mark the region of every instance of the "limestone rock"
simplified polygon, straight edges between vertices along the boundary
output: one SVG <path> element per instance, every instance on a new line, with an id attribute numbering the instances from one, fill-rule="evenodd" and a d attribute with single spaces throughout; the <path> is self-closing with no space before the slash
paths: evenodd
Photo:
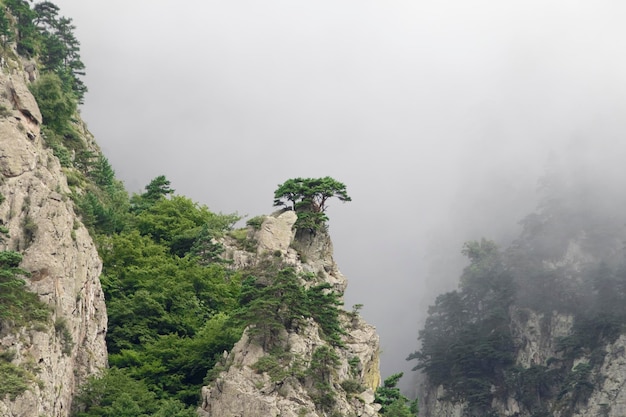
<path id="1" fill-rule="evenodd" d="M 12 106 L 29 124 L 40 125 L 43 119 L 34 97 L 33 97 L 24 81 L 23 73 L 13 77 L 6 78 L 0 83 L 6 92 Z"/>
<path id="2" fill-rule="evenodd" d="M 89 376 L 106 366 L 107 358 L 105 339 L 107 319 L 104 297 L 99 280 L 102 265 L 93 241 L 75 213 L 72 202 L 67 196 L 69 192 L 65 176 L 58 161 L 44 145 L 39 129 L 41 114 L 26 84 L 28 76 L 15 71 L 11 76 L 0 72 L 0 88 L 9 94 L 0 95 L 0 103 L 13 114 L 0 117 L 0 192 L 6 198 L 0 206 L 0 223 L 9 229 L 10 238 L 3 245 L 3 249 L 16 250 L 23 254 L 23 261 L 20 267 L 30 272 L 32 277 L 26 279 L 28 288 L 36 293 L 50 307 L 51 317 L 47 325 L 29 329 L 3 331 L 0 335 L 0 352 L 11 351 L 14 355 L 13 364 L 32 366 L 37 383 L 33 383 L 27 391 L 12 401 L 8 398 L 0 399 L 0 416 L 22 417 L 43 416 L 63 417 L 69 415 L 72 399 L 78 387 Z"/>
<path id="3" fill-rule="evenodd" d="M 580 408 L 573 416 L 575 417 L 592 416 L 618 417 L 626 415 L 626 336 L 622 335 L 616 342 L 609 345 L 606 349 L 607 353 L 603 364 L 599 372 L 602 382 L 601 386 L 595 390 L 591 397 L 584 406 Z"/>
<path id="4" fill-rule="evenodd" d="M 341 323 L 347 334 L 342 337 L 342 347 L 332 347 L 320 335 L 318 324 L 312 319 L 285 333 L 283 339 L 290 361 L 286 368 L 302 370 L 273 381 L 269 374 L 255 372 L 254 365 L 262 358 L 269 354 L 255 341 L 250 338 L 247 331 L 220 365 L 225 368 L 210 385 L 202 388 L 202 404 L 198 411 L 203 417 L 266 417 L 271 416 L 294 417 L 321 417 L 328 414 L 321 410 L 315 396 L 314 383 L 304 370 L 308 368 L 316 348 L 328 345 L 339 358 L 339 364 L 332 372 L 329 382 L 336 397 L 332 412 L 337 415 L 350 416 L 377 417 L 380 406 L 374 403 L 374 391 L 380 383 L 379 360 L 379 339 L 374 327 L 368 324 L 354 312 L 341 312 Z M 294 234 L 292 229 L 296 219 L 294 211 L 283 211 L 266 217 L 259 230 L 249 229 L 248 238 L 259 243 L 255 252 L 247 252 L 225 239 L 226 256 L 237 267 L 251 267 L 269 259 L 279 258 L 283 265 L 291 266 L 298 272 L 310 274 L 315 284 L 328 281 L 341 296 L 347 285 L 332 257 L 332 243 L 326 231 L 321 231 L 316 234 Z M 341 385 L 347 381 L 355 382 L 362 387 L 355 392 L 347 393 Z M 303 281 L 305 287 L 312 283 Z"/>
<path id="5" fill-rule="evenodd" d="M 265 252 L 270 253 L 277 251 L 286 252 L 290 245 L 294 235 L 292 229 L 297 219 L 295 212 L 291 211 L 285 211 L 274 216 L 268 216 L 262 224 L 260 230 L 256 233 L 256 237 L 258 244 L 257 253 L 261 254 Z"/>

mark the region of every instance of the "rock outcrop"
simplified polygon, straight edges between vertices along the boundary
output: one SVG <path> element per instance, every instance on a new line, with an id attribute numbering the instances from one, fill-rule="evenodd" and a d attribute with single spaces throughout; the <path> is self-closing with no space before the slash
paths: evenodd
<path id="1" fill-rule="evenodd" d="M 609 329 L 593 333 L 597 324 L 590 319 L 618 320 L 617 312 L 607 311 L 595 316 L 583 316 L 592 304 L 587 304 L 582 308 L 570 304 L 565 308 L 546 307 L 538 304 L 532 308 L 512 304 L 508 309 L 509 325 L 514 349 L 513 362 L 498 383 L 490 386 L 491 397 L 490 403 L 478 411 L 460 398 L 453 399 L 442 385 L 430 384 L 425 375 L 419 388 L 420 414 L 431 417 L 472 417 L 480 415 L 522 417 L 581 417 L 585 416 L 618 417 L 626 415 L 626 340 L 622 323 L 615 337 L 608 336 Z M 584 297 L 590 298 L 597 295 L 598 290 L 586 285 L 585 281 L 595 265 L 603 265 L 606 269 L 602 273 L 610 276 L 608 265 L 617 264 L 617 258 L 622 258 L 618 250 L 606 250 L 599 255 L 592 252 L 593 246 L 584 251 L 581 237 L 576 237 L 567 243 L 560 258 L 542 262 L 543 271 L 558 273 L 564 278 L 561 289 L 565 292 L 574 288 L 582 288 Z M 582 320 L 586 327 L 576 329 L 577 314 L 587 318 Z M 612 246 L 622 247 L 622 240 L 610 236 Z M 596 340 L 583 342 L 587 334 L 593 334 Z M 557 294 L 544 294 L 544 303 Z M 621 291 L 616 285 L 610 291 Z"/>
<path id="2" fill-rule="evenodd" d="M 274 416 L 293 417 L 333 415 L 375 417 L 380 406 L 374 403 L 374 391 L 380 382 L 379 363 L 379 340 L 374 327 L 364 322 L 356 312 L 341 311 L 341 323 L 347 334 L 342 336 L 341 346 L 333 346 L 321 337 L 318 323 L 311 319 L 295 330 L 284 331 L 284 345 L 290 362 L 285 367 L 290 369 L 283 377 L 273 378 L 266 372 L 260 372 L 256 366 L 260 359 L 270 355 L 247 331 L 230 352 L 225 354 L 222 365 L 224 369 L 211 384 L 202 389 L 202 404 L 198 414 L 207 417 L 263 417 Z M 337 294 L 342 294 L 348 284 L 332 257 L 332 242 L 326 232 L 296 234 L 292 229 L 296 219 L 294 211 L 284 211 L 267 216 L 258 230 L 250 228 L 248 238 L 258 243 L 255 252 L 246 252 L 226 242 L 226 254 L 237 267 L 254 266 L 268 257 L 280 258 L 283 266 L 291 267 L 300 274 L 316 277 L 315 283 L 328 283 Z M 337 355 L 338 361 L 327 381 L 335 397 L 331 407 L 321 410 L 319 394 L 306 370 L 310 365 L 315 351 L 321 347 L 328 347 Z M 303 280 L 302 285 L 306 287 L 312 283 Z"/>
<path id="3" fill-rule="evenodd" d="M 10 73 L 0 72 L 0 105 L 3 109 L 0 118 L 0 193 L 5 197 L 0 207 L 0 223 L 8 229 L 10 237 L 3 244 L 3 249 L 20 252 L 24 257 L 20 267 L 32 275 L 26 278 L 27 287 L 38 295 L 50 308 L 50 319 L 46 325 L 29 328 L 3 328 L 0 332 L 0 353 L 9 353 L 13 364 L 27 368 L 34 377 L 29 389 L 16 398 L 0 398 L 0 416 L 22 417 L 45 416 L 61 417 L 69 415 L 72 399 L 78 387 L 89 375 L 106 366 L 107 358 L 105 339 L 107 319 L 104 297 L 99 280 L 102 265 L 95 246 L 87 230 L 81 223 L 74 211 L 66 178 L 57 158 L 45 147 L 40 128 L 42 117 L 36 103 L 27 86 L 30 75 L 23 70 L 20 63 L 12 62 Z"/>
<path id="4" fill-rule="evenodd" d="M 600 381 L 586 401 L 579 403 L 573 411 L 566 411 L 564 407 L 560 407 L 556 399 L 549 402 L 549 408 L 553 410 L 550 416 L 586 417 L 590 416 L 621 417 L 626 415 L 626 336 L 622 335 L 617 341 L 608 345 L 604 349 L 606 353 L 602 366 L 593 372 L 591 380 Z M 559 337 L 568 335 L 572 322 L 572 316 L 557 314 L 547 317 L 531 312 L 526 312 L 531 316 L 521 322 L 514 322 L 522 348 L 518 350 L 516 364 L 527 369 L 533 365 L 547 365 L 550 359 L 560 356 L 556 349 L 555 342 Z M 435 417 L 468 417 L 466 404 L 443 400 L 446 391 L 440 386 L 430 386 L 426 383 L 420 396 L 420 415 Z M 497 416 L 525 417 L 531 416 L 514 396 L 510 395 L 503 399 L 493 400 L 492 409 Z M 587 356 L 578 359 L 572 366 L 589 363 L 591 359 Z"/>

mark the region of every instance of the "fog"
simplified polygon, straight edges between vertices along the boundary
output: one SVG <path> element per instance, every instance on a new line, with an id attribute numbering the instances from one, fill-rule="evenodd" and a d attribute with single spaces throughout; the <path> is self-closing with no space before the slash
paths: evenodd
<path id="1" fill-rule="evenodd" d="M 85 80 L 89 90 L 81 111 L 86 122 L 128 190 L 139 191 L 156 175 L 165 174 L 177 191 L 217 211 L 252 216 L 272 212 L 273 191 L 288 178 L 331 176 L 346 184 L 352 203 L 330 202 L 329 214 L 336 261 L 349 282 L 345 308 L 361 303 L 363 317 L 376 326 L 381 338 L 383 376 L 412 368 L 404 358 L 417 347 L 417 332 L 436 294 L 454 288 L 464 263 L 460 253 L 463 241 L 485 237 L 507 244 L 519 231 L 518 221 L 536 206 L 538 180 L 553 160 L 582 163 L 593 172 L 609 172 L 619 180 L 623 175 L 626 91 L 626 28 L 623 24 L 626 4 L 615 1 L 420 1 L 257 1 L 57 0 L 62 15 L 73 18 L 87 72 Z"/>

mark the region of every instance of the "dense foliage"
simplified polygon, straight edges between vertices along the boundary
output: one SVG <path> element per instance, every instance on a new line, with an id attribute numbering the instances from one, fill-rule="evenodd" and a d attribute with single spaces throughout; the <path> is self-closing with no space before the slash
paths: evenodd
<path id="1" fill-rule="evenodd" d="M 166 177 L 160 176 L 147 185 L 145 193 L 134 196 L 121 205 L 125 212 L 100 202 L 104 216 L 115 216 L 116 221 L 87 221 L 96 236 L 104 266 L 101 280 L 107 301 L 109 324 L 107 339 L 110 366 L 122 370 L 124 375 L 138 381 L 157 398 L 178 401 L 187 406 L 195 406 L 205 377 L 224 350 L 228 350 L 241 335 L 242 326 L 229 318 L 238 306 L 242 275 L 229 269 L 221 262 L 199 262 L 200 258 L 192 250 L 205 233 L 217 238 L 230 229 L 239 216 L 216 214 L 184 197 L 173 194 Z M 91 179 L 105 178 L 95 189 L 106 194 L 110 176 L 95 176 Z M 91 218 L 90 205 L 84 204 L 80 208 L 87 219 Z"/>
<path id="2" fill-rule="evenodd" d="M 279 186 L 274 195 L 274 205 L 287 207 L 293 210 L 297 213 L 298 219 L 295 225 L 297 229 L 314 231 L 323 226 L 328 219 L 325 213 L 328 199 L 335 197 L 344 202 L 352 200 L 347 194 L 346 185 L 330 177 L 324 177 L 322 178 L 300 178 L 290 179 Z"/>
<path id="3" fill-rule="evenodd" d="M 303 287 L 298 276 L 293 268 L 289 267 L 278 270 L 269 276 L 264 274 L 259 277 L 249 276 L 243 283 L 241 294 L 241 307 L 237 314 L 238 319 L 243 323 L 254 325 L 248 334 L 258 339 L 261 345 L 267 350 L 281 343 L 281 337 L 285 330 L 293 330 L 302 324 L 306 318 L 313 318 L 320 327 L 322 337 L 335 346 L 342 345 L 341 336 L 345 333 L 339 321 L 339 308 L 342 304 L 338 295 L 332 290 L 330 285 L 326 283 L 310 286 L 307 290 Z M 267 272 L 268 265 L 263 265 Z"/>
<path id="4" fill-rule="evenodd" d="M 141 416 L 168 417 L 193 417 L 197 415 L 194 410 L 187 408 L 178 401 L 157 398 L 142 381 L 133 379 L 120 370 L 113 368 L 106 372 L 104 376 L 96 378 L 92 377 L 88 383 L 84 385 L 74 402 L 75 411 L 74 415 L 78 417 L 137 417 Z"/>
<path id="5" fill-rule="evenodd" d="M 396 373 L 385 379 L 382 386 L 378 387 L 375 393 L 375 402 L 382 405 L 379 412 L 382 416 L 389 417 L 415 417 L 418 413 L 418 404 L 417 400 L 411 401 L 400 393 L 400 389 L 397 388 L 397 384 L 404 373 Z"/>
<path id="6" fill-rule="evenodd" d="M 184 197 L 176 195 L 165 176 L 158 176 L 147 185 L 144 193 L 135 195 L 113 210 L 103 199 L 101 212 L 115 217 L 116 221 L 92 221 L 90 206 L 77 199 L 83 215 L 95 235 L 104 264 L 101 280 L 106 297 L 109 322 L 107 341 L 111 370 L 84 388 L 85 392 L 105 389 L 105 394 L 80 401 L 78 408 L 83 416 L 93 416 L 107 412 L 103 408 L 117 409 L 114 403 L 94 402 L 93 398 L 116 398 L 110 393 L 124 377 L 142 383 L 136 386 L 140 396 L 125 399 L 129 409 L 139 408 L 144 413 L 158 412 L 142 405 L 142 396 L 150 396 L 184 408 L 196 406 L 201 386 L 211 380 L 219 367 L 221 355 L 239 339 L 244 328 L 249 325 L 249 334 L 273 354 L 258 364 L 258 369 L 269 372 L 276 378 L 292 375 L 297 370 L 286 371 L 282 364 L 285 360 L 283 333 L 296 329 L 310 317 L 319 324 L 322 337 L 332 345 L 340 345 L 343 332 L 339 319 L 340 297 L 326 284 L 311 283 L 306 289 L 301 278 L 293 268 L 283 267 L 280 257 L 269 255 L 265 262 L 250 270 L 234 271 L 220 257 L 221 246 L 214 240 L 228 233 L 239 216 L 216 214 Z M 96 178 L 111 177 L 90 175 L 85 180 L 97 191 L 106 193 L 111 181 L 105 179 L 100 186 L 94 185 Z"/>

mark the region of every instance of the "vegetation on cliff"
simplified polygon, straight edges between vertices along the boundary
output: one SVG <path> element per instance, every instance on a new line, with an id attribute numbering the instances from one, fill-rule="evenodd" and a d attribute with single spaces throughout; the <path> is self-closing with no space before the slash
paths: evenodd
<path id="1" fill-rule="evenodd" d="M 462 251 L 470 260 L 460 279 L 459 289 L 439 296 L 431 307 L 424 328 L 420 332 L 421 347 L 407 359 L 417 361 L 416 369 L 423 370 L 433 386 L 444 386 L 444 400 L 466 404 L 468 416 L 498 415 L 493 407 L 495 399 L 504 404 L 507 397 L 516 399 L 523 408 L 524 415 L 541 416 L 571 416 L 603 382 L 599 370 L 603 363 L 607 344 L 614 342 L 626 329 L 626 266 L 623 255 L 623 217 L 612 215 L 611 206 L 624 199 L 623 193 L 593 188 L 583 181 L 563 182 L 554 172 L 543 180 L 541 207 L 522 221 L 523 228 L 520 237 L 504 252 L 491 241 L 468 242 Z M 554 314 L 573 315 L 573 324 L 568 335 L 553 341 L 557 347 L 553 357 L 526 367 L 515 363 L 516 354 L 523 348 L 513 334 L 513 321 L 522 322 L 531 312 L 540 315 L 546 324 Z"/>
<path id="2" fill-rule="evenodd" d="M 277 377 L 286 369 L 281 363 L 285 354 L 283 333 L 301 326 L 309 317 L 319 324 L 323 336 L 331 345 L 340 346 L 343 332 L 339 319 L 339 297 L 328 284 L 312 284 L 306 289 L 302 284 L 304 277 L 298 275 L 293 268 L 285 267 L 279 256 L 268 254 L 266 261 L 248 270 L 233 270 L 219 255 L 223 249 L 216 239 L 232 234 L 236 242 L 239 232 L 230 230 L 239 216 L 212 213 L 208 209 L 174 193 L 165 177 L 160 175 L 147 185 L 144 193 L 132 196 L 123 206 L 127 210 L 114 212 L 103 206 L 104 220 L 108 212 L 117 217 L 115 221 L 88 221 L 99 246 L 104 265 L 101 281 L 106 295 L 109 320 L 107 339 L 110 364 L 115 373 L 110 371 L 86 386 L 76 405 L 79 416 L 113 415 L 122 400 L 111 394 L 126 377 L 142 383 L 136 389 L 144 395 L 152 395 L 167 407 L 177 404 L 183 406 L 182 416 L 197 405 L 201 385 L 209 382 L 223 365 L 220 361 L 224 351 L 229 351 L 248 325 L 251 337 L 273 354 L 257 366 Z M 141 396 L 123 398 L 146 413 L 151 411 L 142 406 Z M 89 205 L 80 206 L 83 218 L 90 219 Z M 329 391 L 324 391 L 324 404 L 329 405 Z M 103 389 L 104 394 L 96 396 L 88 393 Z M 111 403 L 105 406 L 99 399 L 110 398 Z"/>
<path id="3" fill-rule="evenodd" d="M 37 67 L 29 69 L 31 91 L 42 113 L 42 137 L 63 168 L 76 211 L 96 242 L 103 264 L 101 282 L 106 298 L 108 318 L 107 344 L 110 368 L 93 377 L 82 387 L 72 406 L 73 416 L 170 416 L 187 417 L 195 414 L 201 386 L 210 382 L 223 366 L 222 357 L 249 327 L 249 336 L 272 353 L 257 365 L 257 371 L 269 373 L 279 379 L 286 371 L 295 377 L 312 382 L 309 393 L 320 411 L 332 412 L 337 389 L 356 393 L 365 389 L 357 380 L 344 381 L 341 387 L 330 380 L 338 365 L 337 349 L 343 347 L 344 330 L 341 319 L 341 296 L 328 284 L 309 274 L 302 274 L 284 263 L 279 254 L 268 254 L 265 262 L 244 270 L 235 270 L 220 256 L 224 248 L 219 240 L 226 237 L 244 250 L 255 250 L 255 243 L 247 239 L 247 229 L 233 230 L 239 215 L 212 213 L 208 208 L 174 192 L 165 176 L 158 176 L 145 187 L 145 192 L 129 196 L 107 159 L 90 138 L 76 113 L 86 91 L 80 77 L 85 74 L 71 20 L 60 16 L 58 6 L 46 1 L 33 5 L 21 0 L 4 0 L 0 21 L 1 52 L 7 57 L 16 52 Z M 276 205 L 291 203 L 298 216 L 297 230 L 320 231 L 328 219 L 325 213 L 328 198 L 335 197 L 342 201 L 350 201 L 345 185 L 329 177 L 317 179 L 296 179 L 285 182 L 274 195 Z M 27 275 L 17 267 L 21 259 L 19 252 L 0 252 L 0 321 L 22 325 L 48 319 L 48 310 L 34 294 L 24 289 L 22 277 Z M 316 323 L 320 337 L 326 344 L 317 348 L 310 362 L 294 365 L 285 348 L 284 334 L 312 322 Z M 5 383 L 0 385 L 0 395 L 16 396 L 36 380 L 28 370 L 12 366 L 10 354 L 0 355 L 0 371 Z M 65 323 L 59 320 L 54 327 L 62 335 Z M 253 218 L 248 227 L 259 227 Z"/>
<path id="4" fill-rule="evenodd" d="M 401 394 L 400 389 L 396 386 L 404 373 L 398 373 L 390 376 L 382 383 L 384 384 L 376 389 L 375 402 L 382 405 L 379 412 L 382 416 L 391 417 L 413 417 L 418 415 L 418 400 L 409 401 L 405 396 Z"/>
<path id="5" fill-rule="evenodd" d="M 351 201 L 344 184 L 330 177 L 325 177 L 321 178 L 296 178 L 288 180 L 279 186 L 274 195 L 274 206 L 283 206 L 293 210 L 297 213 L 298 219 L 295 226 L 298 230 L 316 231 L 323 227 L 328 219 L 326 212 L 328 199 L 335 197 L 344 202 Z"/>
<path id="6" fill-rule="evenodd" d="M 23 256 L 17 252 L 8 250 L 0 251 L 0 333 L 4 333 L 12 329 L 46 323 L 49 319 L 50 311 L 46 304 L 41 302 L 36 294 L 26 289 L 24 278 L 28 276 L 28 272 L 18 268 Z M 10 350 L 2 350 L 0 354 L 0 399 L 9 394 L 9 398 L 14 398 L 26 390 L 32 382 L 36 382 L 33 370 L 22 366 L 16 366 L 11 363 L 15 352 Z M 6 228 L 0 226 L 0 244 L 7 234 Z"/>

